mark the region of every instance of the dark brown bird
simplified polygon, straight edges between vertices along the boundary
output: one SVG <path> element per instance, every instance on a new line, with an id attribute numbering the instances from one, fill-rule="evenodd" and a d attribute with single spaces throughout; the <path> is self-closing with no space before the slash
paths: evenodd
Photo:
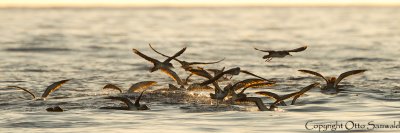
<path id="1" fill-rule="evenodd" d="M 217 101 L 217 107 L 220 100 L 222 100 L 228 95 L 230 87 L 228 86 L 224 87 L 222 90 L 216 81 L 221 77 L 226 74 L 237 75 L 240 73 L 240 68 L 238 67 L 236 67 L 223 72 L 213 77 L 207 72 L 201 69 L 200 68 L 198 72 L 202 74 L 198 74 L 201 75 L 208 79 L 208 80 L 205 81 L 201 83 L 195 83 L 189 86 L 188 90 L 205 87 L 209 84 L 213 84 L 214 86 L 214 92 L 216 93 L 210 93 L 211 100 L 212 99 L 218 100 Z"/>
<path id="2" fill-rule="evenodd" d="M 171 68 L 174 66 L 170 63 L 170 61 L 179 56 L 186 50 L 186 47 L 184 48 L 171 57 L 162 62 L 159 61 L 153 58 L 147 56 L 135 49 L 132 49 L 134 53 L 147 60 L 148 61 L 150 61 L 154 65 L 150 70 L 150 72 L 153 72 L 160 69 L 163 72 L 173 79 L 180 85 L 184 85 L 181 79 L 175 72 L 170 69 Z"/>
<path id="3" fill-rule="evenodd" d="M 239 93 L 238 94 L 234 94 L 233 99 L 236 102 L 251 102 L 255 103 L 259 110 L 262 111 L 275 111 L 276 107 L 277 109 L 277 104 L 280 103 L 286 105 L 284 104 L 284 100 L 285 100 L 292 97 L 295 97 L 300 94 L 294 93 L 293 93 L 280 97 L 276 94 L 274 93 L 270 93 L 273 94 L 275 98 L 275 102 L 271 104 L 269 108 L 267 108 L 261 99 L 262 98 L 254 97 L 247 97 L 247 95 L 243 93 L 245 89 L 246 89 L 252 86 L 250 86 L 245 88 Z M 269 93 L 270 92 L 265 92 L 267 91 L 263 92 L 261 93 L 263 94 Z"/>
<path id="4" fill-rule="evenodd" d="M 279 103 L 281 103 L 281 105 L 286 105 L 283 100 L 293 97 L 293 99 L 291 105 L 294 105 L 296 100 L 302 95 L 311 89 L 318 86 L 319 84 L 320 83 L 315 83 L 310 85 L 309 85 L 300 90 L 300 91 L 292 93 L 286 95 L 280 96 L 276 94 L 271 92 L 265 91 L 256 92 L 256 94 L 260 94 L 261 95 L 266 96 L 275 100 L 276 100 L 273 104 L 275 105 Z"/>
<path id="5" fill-rule="evenodd" d="M 245 79 L 247 80 L 243 80 L 236 83 L 230 88 L 231 101 L 238 102 L 254 102 L 257 106 L 260 111 L 265 111 L 270 110 L 264 104 L 260 98 L 254 97 L 246 97 L 248 96 L 244 93 L 246 89 L 254 87 L 269 86 L 276 84 L 262 79 Z M 236 90 L 240 90 L 238 89 L 243 88 L 239 93 L 236 93 Z M 272 107 L 271 109 L 273 109 Z"/>
<path id="6" fill-rule="evenodd" d="M 214 64 L 218 63 L 224 60 L 225 58 L 218 61 L 212 62 L 189 62 L 182 60 L 180 60 L 176 58 L 173 59 L 180 63 L 182 68 L 186 71 L 187 71 L 193 68 L 194 65 L 199 65 Z M 154 49 L 151 45 L 150 43 L 149 46 L 149 47 L 155 52 L 165 57 L 170 58 L 171 58 L 171 57 L 164 54 Z"/>
<path id="7" fill-rule="evenodd" d="M 48 112 L 63 112 L 64 111 L 61 107 L 57 106 L 53 107 L 50 107 L 45 110 Z"/>
<path id="8" fill-rule="evenodd" d="M 202 68 L 194 68 L 187 71 L 189 71 L 193 75 L 197 75 L 201 77 L 203 77 L 209 80 L 210 79 L 214 77 L 208 72 Z M 201 85 L 197 83 L 193 83 L 195 84 L 191 84 L 188 88 L 189 91 L 210 91 L 214 90 L 214 89 L 206 85 Z M 219 87 L 219 86 L 217 82 L 213 82 L 212 84 L 216 87 L 220 88 Z"/>
<path id="9" fill-rule="evenodd" d="M 15 88 L 20 89 L 28 93 L 32 96 L 34 100 L 46 100 L 47 96 L 51 93 L 55 91 L 61 87 L 62 85 L 68 81 L 69 81 L 69 79 L 67 80 L 63 80 L 56 82 L 55 82 L 47 87 L 40 98 L 37 98 L 35 94 L 34 94 L 28 90 L 24 88 L 17 86 L 7 86 L 7 88 Z"/>
<path id="10" fill-rule="evenodd" d="M 256 75 L 247 71 L 242 70 L 238 67 L 223 72 L 219 74 L 214 77 L 210 78 L 210 74 L 204 77 L 208 77 L 209 80 L 203 82 L 197 85 L 201 86 L 205 86 L 209 84 L 214 83 L 213 84 L 215 88 L 215 93 L 210 93 L 210 94 L 211 99 L 215 99 L 217 100 L 217 104 L 218 106 L 218 101 L 225 99 L 229 94 L 233 92 L 235 94 L 234 91 L 241 88 L 246 88 L 240 93 L 233 96 L 237 97 L 241 97 L 244 93 L 245 90 L 250 87 L 261 86 L 266 86 L 274 84 L 276 82 L 270 82 L 266 79 Z M 229 84 L 222 89 L 218 86 L 217 80 L 225 74 L 237 75 L 241 72 L 257 77 L 261 78 L 259 79 L 248 79 L 241 81 L 238 82 L 233 85 Z M 208 73 L 206 72 L 202 71 L 204 72 L 202 73 Z"/>
<path id="11" fill-rule="evenodd" d="M 239 67 L 235 67 L 237 68 L 234 68 L 224 71 L 221 73 L 217 75 L 216 75 L 210 79 L 201 83 L 201 85 L 207 85 L 211 83 L 215 82 L 223 76 L 227 74 L 233 75 L 237 75 L 241 72 Z"/>
<path id="12" fill-rule="evenodd" d="M 268 62 L 272 60 L 272 58 L 285 58 L 283 57 L 290 55 L 288 56 L 293 56 L 289 53 L 292 52 L 299 52 L 303 51 L 307 49 L 307 46 L 304 46 L 302 47 L 290 50 L 282 50 L 278 51 L 274 50 L 261 50 L 257 48 L 253 48 L 256 50 L 264 52 L 268 52 L 268 55 L 263 56 L 263 59 L 266 59 L 266 62 Z"/>
<path id="13" fill-rule="evenodd" d="M 275 84 L 267 81 L 258 79 L 247 79 L 238 82 L 231 86 L 230 86 L 231 88 L 230 89 L 232 97 L 231 99 L 234 101 L 238 99 L 244 98 L 248 96 L 243 92 L 249 88 L 262 87 L 267 86 L 271 86 Z M 240 88 L 244 88 L 238 93 L 236 93 L 237 90 L 242 89 Z"/>
<path id="14" fill-rule="evenodd" d="M 206 69 L 206 70 L 214 73 L 214 77 L 215 76 L 223 72 L 225 68 L 224 66 L 222 69 Z M 222 81 L 229 80 L 233 77 L 233 75 L 227 74 L 224 75 L 224 76 L 219 79 L 218 80 L 218 81 Z"/>
<path id="15" fill-rule="evenodd" d="M 99 109 L 110 109 L 127 110 L 149 110 L 149 107 L 148 106 L 144 104 L 140 104 L 140 101 L 144 92 L 145 91 L 142 91 L 138 98 L 135 101 L 135 103 L 133 103 L 128 99 L 130 98 L 124 97 L 113 97 L 115 96 L 109 97 L 104 98 L 107 99 L 118 100 L 123 102 L 128 106 L 126 107 L 102 107 Z"/>
<path id="16" fill-rule="evenodd" d="M 141 82 L 140 82 L 133 84 L 132 85 L 127 91 L 127 93 L 138 92 L 142 92 L 140 91 L 146 90 L 150 87 L 158 83 L 155 81 L 143 81 Z M 108 84 L 104 86 L 103 89 L 109 89 L 118 90 L 121 94 L 122 92 L 122 90 L 117 86 L 113 84 Z"/>
<path id="17" fill-rule="evenodd" d="M 321 74 L 320 73 L 309 70 L 298 70 L 298 71 L 314 75 L 320 77 L 326 81 L 326 86 L 325 86 L 321 89 L 323 93 L 330 94 L 335 94 L 341 91 L 342 91 L 338 85 L 343 79 L 349 76 L 365 72 L 366 70 L 353 70 L 345 72 L 341 74 L 340 74 L 338 78 L 334 77 L 325 77 Z"/>

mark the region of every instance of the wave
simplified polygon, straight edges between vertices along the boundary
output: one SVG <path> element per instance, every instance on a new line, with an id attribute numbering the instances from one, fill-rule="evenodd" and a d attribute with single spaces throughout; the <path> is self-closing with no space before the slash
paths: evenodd
<path id="1" fill-rule="evenodd" d="M 31 47 L 33 48 L 9 48 L 5 49 L 5 51 L 16 52 L 54 52 L 67 51 L 71 51 L 71 49 L 65 48 L 53 48 L 43 47 L 37 48 Z"/>
<path id="2" fill-rule="evenodd" d="M 344 61 L 356 61 L 371 62 L 383 62 L 390 61 L 394 61 L 393 59 L 381 58 L 372 58 L 358 57 L 354 57 L 356 58 L 351 58 L 343 60 Z"/>

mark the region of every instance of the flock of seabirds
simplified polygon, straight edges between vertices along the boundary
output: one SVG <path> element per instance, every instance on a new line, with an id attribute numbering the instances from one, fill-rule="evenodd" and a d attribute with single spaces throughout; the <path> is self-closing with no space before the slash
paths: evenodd
<path id="1" fill-rule="evenodd" d="M 343 90 L 339 84 L 343 79 L 349 76 L 365 72 L 367 70 L 353 70 L 345 72 L 336 77 L 325 77 L 320 73 L 309 70 L 298 70 L 298 71 L 317 76 L 325 80 L 326 84 L 322 85 L 316 82 L 305 87 L 296 92 L 283 95 L 279 95 L 268 91 L 259 91 L 254 93 L 256 94 L 270 98 L 275 101 L 268 106 L 266 106 L 260 97 L 250 97 L 244 92 L 249 88 L 260 88 L 275 85 L 276 81 L 266 79 L 250 72 L 237 67 L 228 69 L 207 69 L 198 65 L 216 64 L 224 60 L 224 59 L 213 62 L 191 62 L 178 59 L 179 56 L 185 52 L 186 48 L 183 48 L 173 55 L 169 56 L 158 51 L 149 44 L 149 47 L 155 52 L 166 58 L 163 62 L 148 56 L 136 49 L 132 49 L 136 55 L 148 61 L 154 65 L 150 70 L 150 72 L 154 72 L 160 70 L 175 81 L 177 85 L 171 84 L 170 83 L 168 88 L 154 90 L 148 93 L 169 94 L 173 95 L 162 95 L 167 97 L 182 98 L 186 97 L 178 97 L 174 94 L 186 95 L 190 92 L 197 91 L 209 91 L 214 92 L 209 94 L 208 100 L 216 100 L 216 105 L 217 109 L 221 102 L 225 104 L 239 104 L 246 103 L 255 104 L 260 111 L 272 111 L 276 110 L 278 106 L 286 106 L 285 100 L 292 98 L 291 105 L 295 104 L 297 99 L 308 91 L 314 88 L 320 88 L 321 92 L 325 94 L 336 94 Z M 104 98 L 107 99 L 122 101 L 127 106 L 116 107 L 112 106 L 106 107 L 101 107 L 100 109 L 136 110 L 149 110 L 150 108 L 146 105 L 140 102 L 146 90 L 157 83 L 156 81 L 141 81 L 131 86 L 125 93 L 117 86 L 113 84 L 108 84 L 103 87 L 103 89 L 112 89 L 121 92 L 121 94 L 117 96 L 108 96 Z M 262 57 L 267 62 L 271 61 L 274 58 L 282 58 L 286 56 L 292 56 L 290 52 L 300 52 L 306 50 L 307 46 L 302 47 L 290 50 L 263 50 L 255 48 L 255 50 L 268 53 L 268 54 Z M 69 80 L 62 80 L 52 84 L 46 88 L 42 95 L 39 97 L 23 87 L 15 86 L 9 86 L 6 88 L 15 88 L 20 89 L 30 94 L 34 100 L 45 100 L 50 94 L 58 89 Z M 231 80 L 232 77 L 243 73 L 254 77 L 235 82 L 234 85 L 230 83 L 223 87 L 220 86 L 219 83 L 227 80 Z M 174 67 L 170 61 L 177 61 L 185 71 L 189 73 L 189 77 L 182 79 L 172 70 Z M 46 108 L 47 112 L 63 112 L 63 109 L 58 106 Z M 199 82 L 192 82 L 189 78 L 195 75 L 205 79 Z M 122 94 L 136 94 L 135 98 L 130 95 L 122 95 Z M 135 99 L 133 103 L 131 98 Z"/>

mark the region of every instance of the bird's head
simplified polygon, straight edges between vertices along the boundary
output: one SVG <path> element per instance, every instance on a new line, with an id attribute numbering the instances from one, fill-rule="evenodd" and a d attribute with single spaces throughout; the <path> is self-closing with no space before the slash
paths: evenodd
<path id="1" fill-rule="evenodd" d="M 157 67 L 155 66 L 153 67 L 148 71 L 153 72 L 157 70 Z"/>
<path id="2" fill-rule="evenodd" d="M 336 82 L 336 77 L 331 77 L 328 81 L 328 82 L 332 83 Z"/>
<path id="3" fill-rule="evenodd" d="M 167 67 L 172 68 L 174 68 L 173 64 L 169 62 L 165 65 L 167 65 Z"/>
<path id="4" fill-rule="evenodd" d="M 210 93 L 210 98 L 212 99 L 216 99 L 216 98 L 215 94 Z"/>
<path id="5" fill-rule="evenodd" d="M 262 59 L 268 59 L 272 57 L 270 55 L 266 55 L 262 57 L 264 58 Z"/>

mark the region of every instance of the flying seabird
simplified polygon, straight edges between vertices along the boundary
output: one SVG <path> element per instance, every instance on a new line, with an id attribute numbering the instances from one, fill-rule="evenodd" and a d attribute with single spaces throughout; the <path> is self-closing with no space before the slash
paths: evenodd
<path id="1" fill-rule="evenodd" d="M 174 58 L 174 60 L 180 63 L 182 68 L 186 71 L 187 71 L 193 68 L 194 65 L 199 65 L 214 64 L 218 63 L 224 60 L 225 58 L 222 59 L 218 61 L 212 62 L 189 62 L 182 60 L 180 60 L 176 58 Z M 165 57 L 170 58 L 171 58 L 171 57 L 164 54 L 154 49 L 151 45 L 150 43 L 149 46 L 154 52 L 155 52 Z"/>
<path id="2" fill-rule="evenodd" d="M 173 59 L 181 55 L 186 49 L 186 47 L 184 48 L 171 57 L 162 62 L 153 58 L 147 56 L 135 49 L 132 49 L 134 53 L 147 60 L 148 61 L 150 61 L 154 65 L 150 70 L 150 72 L 153 72 L 160 69 L 163 72 L 173 79 L 180 85 L 184 85 L 181 79 L 175 72 L 170 69 L 171 68 L 173 68 L 173 65 L 169 62 Z"/>
<path id="3" fill-rule="evenodd" d="M 37 98 L 35 94 L 34 94 L 28 90 L 24 88 L 17 86 L 7 86 L 7 88 L 15 88 L 20 89 L 28 93 L 32 96 L 34 100 L 46 100 L 47 96 L 51 93 L 55 91 L 61 87 L 62 85 L 68 81 L 70 80 L 68 78 L 67 80 L 63 80 L 56 82 L 55 82 L 47 87 L 40 98 Z"/>
<path id="4" fill-rule="evenodd" d="M 214 73 L 214 77 L 215 76 L 223 72 L 225 68 L 224 66 L 222 69 L 206 69 L 206 70 Z M 225 75 L 221 78 L 217 81 L 219 81 L 230 80 L 233 76 L 234 75 L 227 74 Z"/>
<path id="5" fill-rule="evenodd" d="M 223 72 L 211 78 L 208 77 L 210 76 L 207 76 L 209 80 L 203 82 L 199 84 L 196 84 L 194 85 L 205 86 L 212 83 L 213 83 L 215 91 L 215 93 L 210 93 L 210 98 L 212 99 L 216 99 L 217 101 L 217 106 L 219 101 L 225 99 L 229 94 L 230 93 L 236 89 L 242 88 L 245 87 L 260 86 L 265 85 L 265 86 L 274 84 L 276 82 L 271 82 L 268 80 L 259 76 L 254 74 L 247 71 L 242 70 L 241 71 L 239 67 L 235 68 L 233 68 Z M 261 78 L 259 79 L 249 79 L 241 81 L 238 82 L 233 85 L 229 84 L 224 87 L 223 89 L 218 85 L 217 80 L 225 74 L 237 75 L 241 72 L 257 77 Z M 242 93 L 241 93 L 242 95 L 245 89 L 244 89 Z M 263 82 L 259 81 L 262 80 Z"/>
<path id="6" fill-rule="evenodd" d="M 307 46 L 302 46 L 304 47 L 295 48 L 297 49 L 287 50 L 282 50 L 278 51 L 274 50 L 261 50 L 257 48 L 253 48 L 256 50 L 264 52 L 268 52 L 270 54 L 263 56 L 263 59 L 266 59 L 266 62 L 268 62 L 272 60 L 272 58 L 282 58 L 288 55 L 291 56 L 293 56 L 289 53 L 292 52 L 299 52 L 303 51 L 307 49 Z"/>
<path id="7" fill-rule="evenodd" d="M 347 77 L 353 75 L 365 72 L 368 70 L 361 69 L 363 70 L 353 70 L 345 72 L 341 74 L 340 74 L 338 78 L 334 77 L 325 77 L 321 74 L 320 73 L 309 70 L 298 70 L 298 71 L 314 75 L 320 77 L 326 81 L 326 86 L 325 86 L 321 89 L 323 93 L 330 94 L 335 94 L 340 92 L 338 91 L 342 91 L 338 85 L 341 81 L 342 80 Z"/>
<path id="8" fill-rule="evenodd" d="M 320 83 L 315 83 L 310 85 L 309 85 L 300 90 L 300 91 L 292 93 L 286 95 L 280 96 L 277 94 L 271 92 L 265 91 L 256 92 L 256 94 L 260 94 L 261 95 L 266 96 L 275 100 L 277 100 L 273 103 L 276 104 L 281 103 L 281 105 L 286 105 L 283 100 L 293 97 L 293 99 L 291 105 L 294 105 L 296 100 L 302 95 L 311 89 L 318 86 L 319 84 Z M 277 102 L 278 101 L 280 102 Z"/>
<path id="9" fill-rule="evenodd" d="M 147 89 L 152 86 L 158 83 L 155 81 L 143 81 L 141 82 L 140 82 L 133 84 L 132 85 L 127 91 L 127 93 L 138 92 L 140 92 Z M 122 90 L 117 86 L 113 84 L 108 84 L 104 86 L 103 89 L 111 89 L 118 90 L 121 94 L 122 92 Z"/>
<path id="10" fill-rule="evenodd" d="M 238 67 L 236 67 L 223 72 L 213 77 L 209 75 L 211 74 L 205 74 L 208 76 L 204 76 L 209 79 L 201 83 L 195 83 L 189 86 L 189 88 L 196 87 L 202 87 L 207 86 L 207 85 L 212 83 L 214 86 L 214 92 L 216 93 L 210 93 L 211 100 L 212 99 L 218 100 L 217 101 L 217 107 L 220 100 L 222 100 L 228 95 L 230 87 L 229 86 L 225 86 L 222 90 L 216 81 L 224 75 L 226 74 L 237 75 L 240 73 L 240 68 Z M 205 73 L 209 73 L 204 71 L 203 71 Z"/>
<path id="11" fill-rule="evenodd" d="M 278 98 L 274 99 L 277 100 L 272 104 L 271 104 L 269 108 L 267 108 L 261 99 L 262 98 L 256 97 L 247 97 L 247 95 L 243 93 L 246 89 L 251 87 L 258 86 L 258 84 L 254 84 L 249 86 L 248 86 L 243 89 L 240 93 L 236 93 L 233 89 L 232 92 L 232 101 L 239 102 L 251 102 L 255 103 L 259 110 L 262 111 L 273 111 L 277 108 L 277 104 L 280 103 L 284 103 L 283 99 L 284 100 L 285 100 L 289 98 L 294 97 L 299 94 L 291 94 L 280 97 L 277 95 L 273 93 Z"/>

